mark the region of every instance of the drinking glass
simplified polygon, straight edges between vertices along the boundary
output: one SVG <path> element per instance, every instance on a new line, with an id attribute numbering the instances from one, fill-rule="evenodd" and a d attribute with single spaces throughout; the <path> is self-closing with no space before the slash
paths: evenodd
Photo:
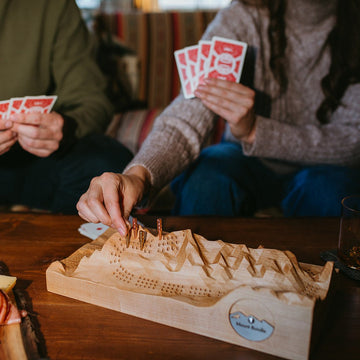
<path id="1" fill-rule="evenodd" d="M 348 267 L 355 269 L 360 269 L 360 195 L 351 195 L 342 199 L 342 211 L 341 216 L 339 237 L 338 246 L 338 255 Z"/>

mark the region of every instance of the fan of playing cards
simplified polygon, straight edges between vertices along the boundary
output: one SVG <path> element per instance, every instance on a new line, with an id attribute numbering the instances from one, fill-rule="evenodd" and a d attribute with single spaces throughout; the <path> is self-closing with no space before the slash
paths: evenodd
<path id="1" fill-rule="evenodd" d="M 239 82 L 247 48 L 247 43 L 215 36 L 211 41 L 201 40 L 197 45 L 191 46 L 175 51 L 175 58 L 183 92 L 185 98 L 193 98 L 195 90 L 199 84 L 202 84 L 204 79 L 208 77 L 214 78 L 218 78 L 234 82 Z"/>
<path id="2" fill-rule="evenodd" d="M 56 95 L 52 96 L 47 96 L 32 96 L 11 98 L 11 99 L 4 101 L 0 101 L 0 120 L 9 118 L 13 114 L 22 113 L 39 112 L 45 114 L 51 112 L 52 108 L 56 101 L 57 97 Z"/>

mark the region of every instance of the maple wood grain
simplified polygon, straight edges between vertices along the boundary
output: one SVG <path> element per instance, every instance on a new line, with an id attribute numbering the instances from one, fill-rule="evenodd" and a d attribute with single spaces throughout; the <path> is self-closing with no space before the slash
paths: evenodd
<path id="1" fill-rule="evenodd" d="M 46 291 L 45 272 L 50 263 L 67 257 L 90 240 L 80 234 L 77 229 L 84 222 L 80 217 L 58 215 L 14 213 L 0 213 L 0 260 L 6 264 L 11 274 L 18 277 L 17 287 L 25 289 L 31 300 L 33 310 L 40 326 L 41 340 L 46 351 L 46 356 L 51 359 L 244 359 L 278 359 L 273 356 L 159 324 L 50 293 Z M 251 248 L 261 245 L 265 247 L 292 251 L 297 257 L 298 261 L 321 265 L 325 264 L 319 256 L 321 251 L 336 248 L 339 228 L 339 218 L 303 218 L 295 219 L 267 218 L 261 219 L 245 218 L 183 217 L 165 217 L 162 221 L 164 232 L 189 228 L 210 240 L 222 240 L 234 243 L 244 243 Z M 331 307 L 318 342 L 310 359 L 358 359 L 360 352 L 360 283 L 349 279 L 340 273 L 336 275 L 336 286 L 332 299 Z M 156 229 L 156 217 L 139 216 L 139 221 Z"/>

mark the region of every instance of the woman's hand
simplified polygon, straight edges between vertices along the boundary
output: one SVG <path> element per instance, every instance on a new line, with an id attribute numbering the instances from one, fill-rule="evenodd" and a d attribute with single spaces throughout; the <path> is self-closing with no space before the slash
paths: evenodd
<path id="1" fill-rule="evenodd" d="M 208 78 L 204 80 L 205 84 L 199 85 L 194 94 L 202 101 L 204 105 L 228 122 L 232 133 L 235 137 L 242 141 L 251 143 L 255 140 L 256 119 L 254 111 L 255 96 L 255 92 L 251 89 L 241 84 L 213 78 Z"/>
<path id="2" fill-rule="evenodd" d="M 146 169 L 140 166 L 134 166 L 125 174 L 119 174 L 107 172 L 98 177 L 93 178 L 87 191 L 81 197 L 77 205 L 77 209 L 80 216 L 85 220 L 89 222 L 96 223 L 100 222 L 116 229 L 124 236 L 128 233 L 128 224 L 127 220 L 130 214 L 132 209 L 136 204 L 142 198 L 150 183 L 150 176 Z"/>

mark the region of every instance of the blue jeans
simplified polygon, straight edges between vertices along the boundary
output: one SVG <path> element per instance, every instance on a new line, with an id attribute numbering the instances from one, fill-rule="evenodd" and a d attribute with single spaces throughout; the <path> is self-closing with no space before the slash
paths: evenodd
<path id="1" fill-rule="evenodd" d="M 281 207 L 285 216 L 339 216 L 341 209 L 341 199 L 349 194 L 360 193 L 360 169 L 353 169 L 345 167 L 325 165 L 306 167 L 292 174 L 280 175 L 272 171 L 256 158 L 244 156 L 240 144 L 225 142 L 204 149 L 197 160 L 188 169 L 172 182 L 172 189 L 176 197 L 176 201 L 173 211 L 173 215 L 209 215 L 232 216 L 252 216 L 257 210 L 272 207 Z"/>
<path id="2" fill-rule="evenodd" d="M 88 136 L 77 141 L 67 153 L 57 152 L 46 158 L 40 158 L 25 151 L 17 144 L 8 152 L 0 156 L 0 205 L 7 205 L 20 204 L 33 208 L 45 210 L 55 213 L 73 214 L 77 213 L 76 204 L 82 194 L 87 190 L 92 178 L 101 174 L 106 171 L 121 172 L 132 158 L 131 152 L 116 140 L 100 134 Z"/>

